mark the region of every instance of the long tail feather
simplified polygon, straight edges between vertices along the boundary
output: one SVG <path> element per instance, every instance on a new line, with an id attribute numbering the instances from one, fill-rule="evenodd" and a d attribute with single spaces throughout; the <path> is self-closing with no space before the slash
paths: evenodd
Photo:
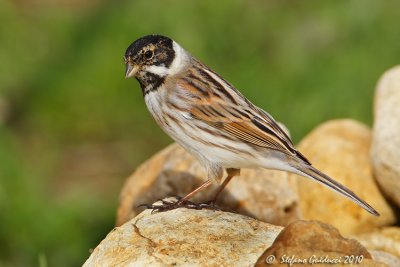
<path id="1" fill-rule="evenodd" d="M 344 186 L 331 178 L 327 175 L 318 170 L 310 165 L 301 165 L 301 167 L 296 167 L 297 170 L 306 177 L 311 178 L 322 184 L 326 186 L 330 189 L 334 191 L 338 192 L 347 198 L 351 200 L 370 213 L 376 216 L 380 215 L 375 209 L 363 200 L 359 198 L 356 194 L 349 189 Z"/>

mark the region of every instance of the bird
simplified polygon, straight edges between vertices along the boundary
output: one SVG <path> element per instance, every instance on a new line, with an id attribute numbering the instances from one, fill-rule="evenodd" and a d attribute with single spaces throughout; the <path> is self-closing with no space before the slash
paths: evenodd
<path id="1" fill-rule="evenodd" d="M 217 73 L 194 57 L 175 41 L 168 37 L 161 35 L 153 34 L 142 37 L 131 43 L 124 54 L 125 72 L 125 78 L 134 77 L 139 83 L 147 108 L 158 125 L 176 142 L 196 158 L 205 169 L 207 174 L 207 180 L 197 188 L 183 197 L 179 197 L 174 201 L 162 201 L 161 205 L 145 205 L 146 207 L 160 212 L 181 207 L 199 208 L 213 206 L 221 193 L 233 177 L 240 175 L 240 168 L 264 168 L 284 171 L 300 175 L 315 181 L 344 196 L 375 216 L 380 216 L 375 209 L 349 189 L 313 166 L 309 160 L 296 148 L 288 135 L 271 115 L 251 102 L 231 84 Z M 213 197 L 209 202 L 197 205 L 189 200 L 197 193 L 205 189 L 214 182 L 221 184 Z M 224 170 L 228 176 L 223 180 Z"/>

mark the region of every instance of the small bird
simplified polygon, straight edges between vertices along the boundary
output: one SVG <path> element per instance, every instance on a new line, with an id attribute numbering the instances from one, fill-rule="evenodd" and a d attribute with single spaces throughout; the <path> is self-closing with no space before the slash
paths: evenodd
<path id="1" fill-rule="evenodd" d="M 146 105 L 157 123 L 166 133 L 196 158 L 205 167 L 207 174 L 207 181 L 185 196 L 174 201 L 165 201 L 160 205 L 144 205 L 159 212 L 184 206 L 200 208 L 214 205 L 219 195 L 232 178 L 240 174 L 240 169 L 260 167 L 285 171 L 301 175 L 324 185 L 350 199 L 373 215 L 380 216 L 377 211 L 347 188 L 312 166 L 305 156 L 300 153 L 294 146 L 290 138 L 270 114 L 253 104 L 228 82 L 218 74 L 195 58 L 172 39 L 159 35 L 148 35 L 134 41 L 127 49 L 124 56 L 126 67 L 125 78 L 135 77 L 140 84 Z M 209 203 L 201 204 L 197 206 L 189 200 L 193 195 L 209 186 L 213 181 L 221 182 L 225 169 L 228 175 L 218 188 L 214 197 Z"/>

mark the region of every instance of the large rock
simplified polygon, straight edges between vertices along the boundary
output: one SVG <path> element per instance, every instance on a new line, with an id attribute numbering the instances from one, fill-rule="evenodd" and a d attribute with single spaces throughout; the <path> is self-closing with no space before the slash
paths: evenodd
<path id="1" fill-rule="evenodd" d="M 135 216 L 144 209 L 136 207 L 143 203 L 151 203 L 158 199 L 173 195 L 183 196 L 204 182 L 206 175 L 202 166 L 189 154 L 177 144 L 173 144 L 155 155 L 139 167 L 132 176 L 128 178 L 121 193 L 117 217 L 117 226 L 122 224 Z M 233 211 L 243 214 L 277 225 L 285 225 L 299 218 L 298 197 L 296 179 L 290 178 L 287 172 L 259 169 L 242 169 L 240 176 L 234 178 L 223 192 L 218 202 L 218 206 L 225 210 Z M 199 193 L 193 200 L 203 202 L 212 198 L 217 184 Z"/>
<path id="2" fill-rule="evenodd" d="M 83 267 L 104 266 L 255 266 L 279 266 L 283 261 L 287 265 L 302 262 L 302 266 L 325 266 L 327 264 L 340 263 L 351 266 L 387 266 L 380 262 L 384 262 L 389 266 L 397 267 L 398 259 L 391 254 L 380 251 L 372 251 L 371 253 L 356 240 L 343 238 L 333 226 L 315 221 L 296 221 L 284 228 L 266 223 L 238 214 L 219 211 L 179 208 L 168 212 L 156 213 L 146 210 L 122 226 L 114 228 L 107 236 L 93 251 L 88 260 L 84 263 Z M 316 264 L 321 262 L 326 264 L 320 265 Z"/>
<path id="3" fill-rule="evenodd" d="M 302 140 L 298 147 L 301 152 L 311 161 L 314 166 L 349 188 L 375 208 L 381 214 L 380 218 L 373 216 L 343 196 L 330 190 L 323 186 L 303 177 L 297 176 L 299 189 L 301 211 L 305 219 L 320 220 L 331 224 L 339 229 L 343 235 L 366 232 L 378 226 L 389 225 L 395 221 L 393 212 L 381 194 L 373 178 L 369 155 L 371 136 L 369 128 L 362 124 L 353 120 L 333 120 L 320 125 Z"/>
<path id="4" fill-rule="evenodd" d="M 181 208 L 170 211 L 152 214 L 149 210 L 144 211 L 135 218 L 110 232 L 107 236 L 96 248 L 83 266 L 89 267 L 96 266 L 253 266 L 258 258 L 272 243 L 282 228 L 255 220 L 251 218 L 236 214 L 218 211 L 202 210 L 193 210 Z"/>
<path id="5" fill-rule="evenodd" d="M 378 83 L 375 94 L 374 105 L 374 119 L 372 149 L 371 155 L 376 179 L 386 194 L 400 207 L 400 65 L 388 71 L 383 75 Z"/>
<path id="6" fill-rule="evenodd" d="M 272 246 L 268 248 L 258 260 L 256 266 L 282 266 L 281 264 L 288 266 L 300 264 L 303 266 L 335 266 L 339 264 L 347 265 L 352 264 L 355 266 L 361 264 L 361 266 L 386 266 L 383 264 L 372 260 L 371 254 L 357 240 L 344 238 L 340 235 L 339 231 L 330 225 L 316 221 L 297 221 L 287 226 L 277 237 Z"/>

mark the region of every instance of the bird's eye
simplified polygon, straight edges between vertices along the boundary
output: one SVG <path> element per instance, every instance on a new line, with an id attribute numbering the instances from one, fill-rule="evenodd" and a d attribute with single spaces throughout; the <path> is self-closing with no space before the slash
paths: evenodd
<path id="1" fill-rule="evenodd" d="M 147 59 L 151 59 L 153 56 L 153 51 L 149 50 L 145 52 L 144 55 L 146 58 Z"/>

